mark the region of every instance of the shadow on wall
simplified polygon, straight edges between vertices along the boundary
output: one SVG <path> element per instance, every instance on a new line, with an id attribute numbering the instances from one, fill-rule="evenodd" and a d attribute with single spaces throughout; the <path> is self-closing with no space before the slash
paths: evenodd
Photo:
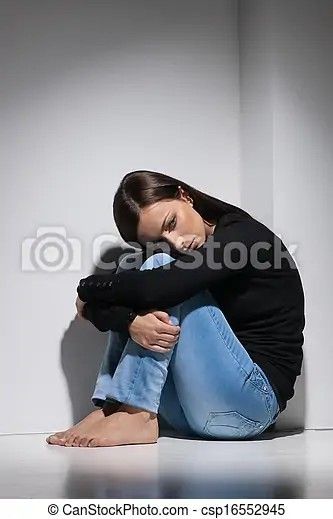
<path id="1" fill-rule="evenodd" d="M 66 378 L 72 407 L 73 423 L 77 423 L 92 410 L 97 408 L 91 402 L 90 398 L 92 396 L 97 376 L 107 343 L 108 332 L 101 332 L 95 328 L 93 324 L 76 316 L 71 322 L 63 337 L 61 344 L 61 356 L 62 368 Z M 123 250 L 120 246 L 106 250 L 101 259 L 101 264 L 109 263 L 118 265 L 120 258 L 126 253 L 133 253 L 133 248 Z M 97 266 L 91 274 L 107 274 L 115 271 L 117 267 L 109 270 Z"/>
<path id="2" fill-rule="evenodd" d="M 305 364 L 303 360 L 301 374 L 297 378 L 294 388 L 295 394 L 287 403 L 287 407 L 279 417 L 276 423 L 276 431 L 304 429 L 306 408 L 305 401 L 306 387 Z"/>

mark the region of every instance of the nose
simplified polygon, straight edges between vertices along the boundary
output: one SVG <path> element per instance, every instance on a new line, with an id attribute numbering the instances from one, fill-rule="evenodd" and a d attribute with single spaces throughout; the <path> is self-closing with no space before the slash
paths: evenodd
<path id="1" fill-rule="evenodd" d="M 193 238 L 193 235 L 187 237 L 185 236 L 179 236 L 179 235 L 175 233 L 169 232 L 168 235 L 164 235 L 163 239 L 166 241 L 171 248 L 180 252 L 182 252 L 187 249 L 188 245 L 189 245 Z"/>
<path id="2" fill-rule="evenodd" d="M 184 242 L 180 237 L 171 231 L 162 235 L 162 240 L 166 242 L 170 247 L 177 250 L 181 250 L 182 246 L 183 246 Z"/>

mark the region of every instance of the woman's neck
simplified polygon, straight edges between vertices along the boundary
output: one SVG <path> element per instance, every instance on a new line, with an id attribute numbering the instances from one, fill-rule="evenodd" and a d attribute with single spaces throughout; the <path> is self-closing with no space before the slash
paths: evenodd
<path id="1" fill-rule="evenodd" d="M 215 230 L 216 226 L 216 223 L 211 223 L 205 220 L 203 220 L 204 222 L 206 233 L 206 237 L 207 237 L 213 234 Z"/>

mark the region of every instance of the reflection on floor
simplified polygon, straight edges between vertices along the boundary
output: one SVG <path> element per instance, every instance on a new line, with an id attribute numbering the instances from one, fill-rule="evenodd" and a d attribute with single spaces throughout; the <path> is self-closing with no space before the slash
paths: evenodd
<path id="1" fill-rule="evenodd" d="M 162 433 L 157 444 L 109 447 L 105 448 L 78 448 L 47 445 L 45 439 L 49 434 L 0 435 L 0 498 L 210 498 L 333 498 L 333 430 L 308 430 L 265 433 L 257 440 L 228 441 L 202 440 L 183 438 L 171 433 Z"/>

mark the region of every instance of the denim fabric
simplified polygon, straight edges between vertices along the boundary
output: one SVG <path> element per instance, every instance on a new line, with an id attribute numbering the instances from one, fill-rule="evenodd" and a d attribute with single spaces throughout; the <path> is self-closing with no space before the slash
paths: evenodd
<path id="1" fill-rule="evenodd" d="M 109 331 L 107 347 L 98 374 L 95 389 L 91 398 L 92 404 L 101 405 L 105 400 L 122 402 L 157 413 L 175 430 L 188 436 L 222 439 L 237 439 L 252 438 L 260 434 L 275 422 L 280 412 L 276 396 L 266 376 L 259 366 L 253 362 L 246 350 L 237 338 L 209 290 L 203 290 L 181 303 L 166 309 L 174 324 L 179 324 L 181 329 L 178 341 L 168 353 L 153 352 L 133 341 L 127 332 Z M 176 260 L 166 253 L 161 252 L 151 256 L 141 265 L 140 270 L 155 268 Z"/>

